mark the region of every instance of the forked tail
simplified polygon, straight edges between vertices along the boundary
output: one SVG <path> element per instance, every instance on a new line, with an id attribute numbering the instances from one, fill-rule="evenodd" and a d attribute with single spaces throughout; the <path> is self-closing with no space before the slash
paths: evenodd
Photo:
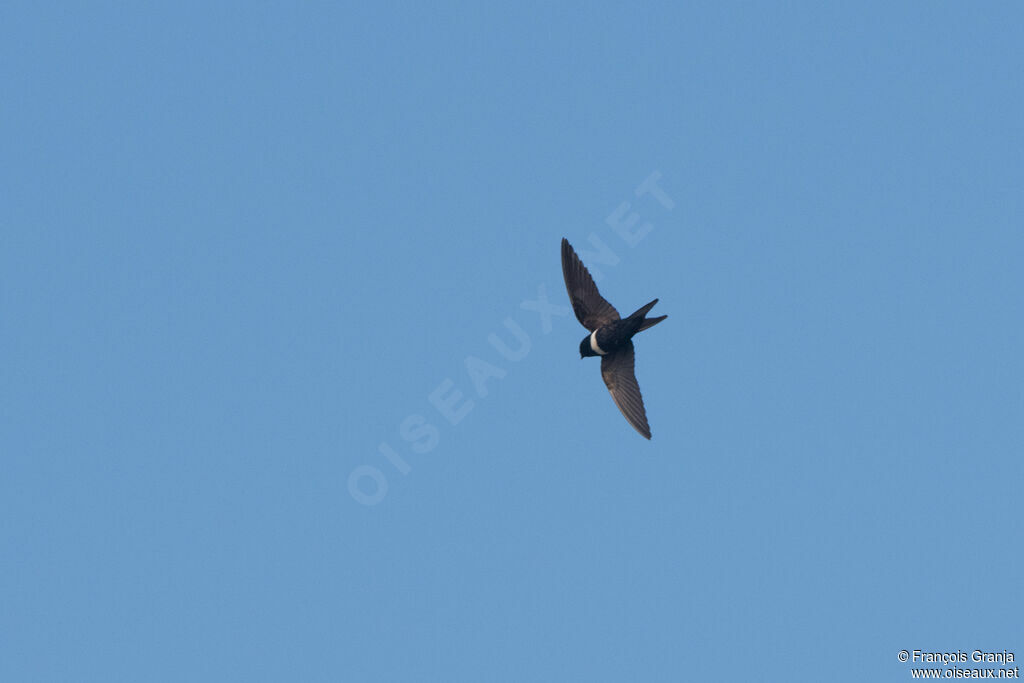
<path id="1" fill-rule="evenodd" d="M 629 319 L 641 318 L 643 321 L 637 331 L 639 332 L 654 326 L 668 317 L 667 315 L 649 318 L 644 317 L 658 301 L 658 299 L 656 299 L 645 305 L 629 316 Z"/>

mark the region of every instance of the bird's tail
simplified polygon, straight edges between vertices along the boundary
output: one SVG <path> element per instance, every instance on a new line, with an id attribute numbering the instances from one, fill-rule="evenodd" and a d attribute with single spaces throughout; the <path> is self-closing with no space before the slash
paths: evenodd
<path id="1" fill-rule="evenodd" d="M 644 317 L 659 300 L 655 299 L 642 307 L 629 316 L 629 319 L 641 319 L 642 321 L 637 331 L 639 332 L 654 326 L 668 317 L 667 315 L 649 318 Z"/>
<path id="2" fill-rule="evenodd" d="M 638 330 L 638 332 L 645 330 L 659 323 L 664 320 L 669 316 L 666 315 L 650 318 L 646 318 L 643 322 Z"/>

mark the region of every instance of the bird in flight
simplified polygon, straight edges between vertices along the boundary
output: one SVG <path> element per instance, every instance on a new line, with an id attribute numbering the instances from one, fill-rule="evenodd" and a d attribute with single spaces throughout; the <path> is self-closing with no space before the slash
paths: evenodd
<path id="1" fill-rule="evenodd" d="M 578 320 L 590 333 L 581 342 L 579 347 L 581 358 L 600 355 L 602 377 L 616 404 L 629 423 L 645 438 L 650 439 L 651 434 L 634 369 L 635 356 L 632 337 L 639 332 L 649 328 L 664 320 L 668 315 L 649 318 L 644 317 L 659 300 L 651 301 L 623 320 L 615 308 L 601 296 L 591 276 L 568 241 L 563 237 L 561 244 L 561 254 L 563 274 L 572 307 Z"/>

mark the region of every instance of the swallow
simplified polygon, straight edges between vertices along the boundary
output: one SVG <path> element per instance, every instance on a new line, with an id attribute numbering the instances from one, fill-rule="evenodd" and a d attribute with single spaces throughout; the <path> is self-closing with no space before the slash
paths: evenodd
<path id="1" fill-rule="evenodd" d="M 573 310 L 580 323 L 590 332 L 579 344 L 580 358 L 600 356 L 602 377 L 614 401 L 627 421 L 645 438 L 650 439 L 651 435 L 641 394 L 634 372 L 635 357 L 632 337 L 666 319 L 667 315 L 649 318 L 644 317 L 659 300 L 655 299 L 623 319 L 610 303 L 601 296 L 591 276 L 568 241 L 563 237 L 561 244 L 561 254 L 563 275 Z"/>

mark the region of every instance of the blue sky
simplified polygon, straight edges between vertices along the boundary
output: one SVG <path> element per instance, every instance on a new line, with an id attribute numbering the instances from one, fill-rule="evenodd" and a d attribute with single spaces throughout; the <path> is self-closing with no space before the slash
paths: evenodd
<path id="1" fill-rule="evenodd" d="M 251 3 L 22 4 L 0 8 L 1 164 L 0 334 L 2 411 L 0 679 L 23 681 L 452 681 L 909 680 L 898 651 L 1024 650 L 1021 535 L 1024 434 L 1024 206 L 1024 10 L 1012 3 L 561 4 Z M 577 358 L 583 330 L 567 313 L 558 246 L 563 235 L 594 265 L 592 238 L 611 252 L 598 285 L 623 313 L 657 297 L 668 320 L 637 338 L 637 371 L 654 437 L 646 442 L 622 419 L 601 382 L 597 360 Z M 629 245 L 610 224 L 625 221 L 644 237 Z M 469 411 L 453 425 L 437 401 Z M 636 189 L 653 176 L 664 196 Z"/>

